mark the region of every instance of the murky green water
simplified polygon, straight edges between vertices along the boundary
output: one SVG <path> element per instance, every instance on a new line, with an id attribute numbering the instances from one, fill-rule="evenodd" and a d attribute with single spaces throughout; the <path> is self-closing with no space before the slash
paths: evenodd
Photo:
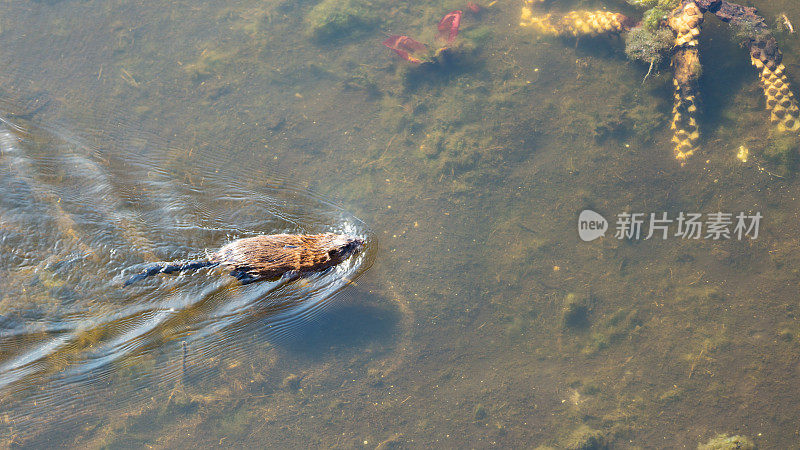
<path id="1" fill-rule="evenodd" d="M 748 54 L 713 17 L 707 16 L 701 41 L 703 65 L 702 151 L 683 168 L 673 160 L 668 125 L 672 98 L 671 74 L 666 66 L 641 83 L 648 68 L 626 61 L 619 39 L 542 39 L 518 25 L 521 2 L 501 0 L 478 15 L 465 14 L 456 56 L 443 67 L 408 66 L 380 44 L 388 34 L 402 34 L 433 43 L 438 18 L 463 2 L 301 1 L 143 2 L 61 0 L 5 2 L 0 19 L 0 115 L 7 120 L 0 128 L 0 440 L 4 446 L 65 446 L 479 447 L 576 447 L 598 443 L 615 447 L 694 447 L 720 433 L 746 436 L 761 448 L 790 448 L 800 443 L 800 330 L 798 301 L 800 236 L 797 168 L 778 152 L 798 142 L 774 137 Z M 198 257 L 237 237 L 261 233 L 330 231 L 369 235 L 367 252 L 337 270 L 296 283 L 239 286 L 214 271 L 156 278 L 124 290 L 117 281 L 146 261 Z M 758 239 L 623 241 L 612 236 L 617 213 L 712 212 L 763 214 Z M 586 243 L 577 238 L 577 216 L 588 207 L 611 221 L 607 237 Z M 310 31 L 327 4 L 349 8 L 355 18 L 328 34 Z M 789 76 L 800 87 L 799 34 L 778 34 Z M 637 10 L 610 0 L 551 2 L 542 10 L 605 7 L 635 15 Z M 790 0 L 753 2 L 770 21 L 781 12 L 800 23 L 800 8 Z M 751 149 L 747 163 L 735 158 L 740 145 Z"/>

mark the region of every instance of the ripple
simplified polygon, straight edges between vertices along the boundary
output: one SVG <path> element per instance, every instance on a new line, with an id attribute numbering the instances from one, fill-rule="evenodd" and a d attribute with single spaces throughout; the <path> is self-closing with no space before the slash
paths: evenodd
<path id="1" fill-rule="evenodd" d="M 325 309 L 339 291 L 370 267 L 376 239 L 363 222 L 321 196 L 294 184 L 289 177 L 258 171 L 246 176 L 228 170 L 223 151 L 185 167 L 186 151 L 171 147 L 156 137 L 132 131 L 116 132 L 109 146 L 97 146 L 64 127 L 0 119 L 0 324 L 0 408 L 5 413 L 0 423 L 21 437 L 46 427 L 56 413 L 63 425 L 93 409 L 109 411 L 108 397 L 137 399 L 150 390 L 171 385 L 184 375 L 186 365 L 224 355 L 228 358 L 247 358 L 257 347 L 280 339 Z M 319 233 L 329 231 L 365 237 L 365 250 L 330 270 L 291 282 L 282 280 L 241 285 L 219 267 L 189 273 L 155 276 L 123 289 L 122 281 L 146 262 L 203 257 L 231 240 L 263 233 Z"/>

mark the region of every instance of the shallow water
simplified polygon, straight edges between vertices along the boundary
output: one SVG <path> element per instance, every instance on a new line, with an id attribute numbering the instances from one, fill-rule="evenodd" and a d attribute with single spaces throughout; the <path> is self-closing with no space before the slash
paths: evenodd
<path id="1" fill-rule="evenodd" d="M 795 163 L 782 161 L 747 54 L 712 16 L 706 17 L 702 45 L 702 152 L 682 168 L 673 160 L 668 127 L 672 90 L 670 69 L 662 65 L 642 84 L 647 68 L 626 60 L 619 39 L 543 39 L 518 26 L 521 2 L 501 0 L 478 16 L 465 15 L 456 58 L 444 67 L 425 69 L 406 65 L 379 44 L 389 34 L 406 34 L 433 43 L 437 20 L 460 2 L 365 2 L 365 22 L 334 38 L 316 39 L 308 33 L 315 1 L 139 2 L 62 0 L 6 3 L 0 22 L 0 117 L 0 330 L 0 432 L 4 445 L 98 447 L 147 446 L 402 447 L 576 447 L 595 438 L 614 447 L 694 447 L 718 434 L 744 435 L 763 448 L 790 448 L 797 442 L 800 329 L 797 320 L 800 188 Z M 368 251 L 339 269 L 298 282 L 238 285 L 218 270 L 156 277 L 123 289 L 119 282 L 149 261 L 197 258 L 237 237 L 284 231 L 339 231 L 369 236 Z M 756 240 L 615 240 L 614 217 L 621 212 L 666 213 L 761 212 L 761 233 Z M 575 227 L 579 213 L 589 207 L 611 221 L 607 237 L 582 243 Z M 800 63 L 797 33 L 777 34 L 796 93 Z M 605 7 L 636 15 L 637 10 L 615 1 L 545 2 L 543 10 Z M 791 0 L 754 2 L 770 20 L 781 12 L 800 23 L 800 10 Z M 751 149 L 747 163 L 735 158 L 740 145 Z"/>
<path id="2" fill-rule="evenodd" d="M 307 321 L 324 309 L 336 292 L 367 269 L 373 251 L 369 230 L 361 221 L 321 197 L 277 177 L 251 175 L 246 185 L 227 172 L 222 155 L 208 168 L 197 165 L 184 175 L 197 182 L 177 183 L 164 161 L 152 160 L 147 153 L 95 148 L 56 128 L 47 129 L 6 120 L 0 130 L 3 227 L 2 241 L 3 267 L 3 363 L 0 367 L 0 383 L 6 416 L 19 434 L 50 420 L 55 413 L 68 424 L 72 403 L 100 402 L 103 388 L 113 378 L 117 392 L 131 391 L 129 395 L 175 383 L 181 377 L 194 376 L 199 362 L 224 350 L 227 357 L 241 357 L 251 350 L 231 342 L 238 334 L 259 328 L 260 340 L 275 342 L 299 321 Z M 166 261 L 204 257 L 204 249 L 238 238 L 265 232 L 311 234 L 328 231 L 367 237 L 366 250 L 332 269 L 291 284 L 283 280 L 242 285 L 221 270 L 207 270 L 170 277 L 154 277 L 127 287 L 122 283 L 149 261 Z M 145 364 L 179 351 L 179 362 L 164 362 L 128 378 L 114 379 L 118 367 Z M 159 141 L 142 135 L 144 151 Z M 214 203 L 202 201 L 211 192 Z"/>

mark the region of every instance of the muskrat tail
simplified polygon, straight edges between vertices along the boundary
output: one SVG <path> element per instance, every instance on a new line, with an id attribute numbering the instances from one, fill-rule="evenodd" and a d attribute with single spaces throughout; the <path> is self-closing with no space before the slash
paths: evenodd
<path id="1" fill-rule="evenodd" d="M 169 263 L 163 262 L 154 264 L 145 268 L 142 272 L 133 276 L 124 282 L 124 286 L 128 286 L 133 283 L 154 275 L 161 273 L 171 273 L 199 269 L 205 267 L 210 267 L 217 266 L 219 263 L 206 260 L 195 260 L 191 261 L 185 261 L 174 263 Z"/>

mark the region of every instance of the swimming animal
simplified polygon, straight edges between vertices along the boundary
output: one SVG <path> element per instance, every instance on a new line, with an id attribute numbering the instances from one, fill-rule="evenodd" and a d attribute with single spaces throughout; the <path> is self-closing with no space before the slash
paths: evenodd
<path id="1" fill-rule="evenodd" d="M 125 281 L 124 286 L 160 273 L 171 273 L 197 269 L 205 267 L 223 266 L 232 269 L 230 274 L 245 284 L 255 281 L 285 277 L 292 279 L 309 273 L 321 271 L 339 264 L 362 249 L 365 241 L 360 237 L 330 233 L 313 235 L 285 234 L 262 235 L 235 240 L 225 245 L 206 259 L 186 261 L 156 263 Z"/>

